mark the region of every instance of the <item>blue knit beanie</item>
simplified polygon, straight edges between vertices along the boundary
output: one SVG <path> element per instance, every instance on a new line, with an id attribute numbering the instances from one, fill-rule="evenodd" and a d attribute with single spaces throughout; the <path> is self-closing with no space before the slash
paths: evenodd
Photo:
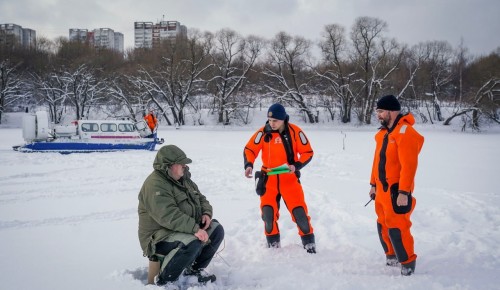
<path id="1" fill-rule="evenodd" d="M 275 103 L 277 104 L 274 104 L 269 107 L 267 116 L 270 118 L 272 118 L 280 120 L 285 120 L 287 116 L 285 109 L 281 104 Z"/>

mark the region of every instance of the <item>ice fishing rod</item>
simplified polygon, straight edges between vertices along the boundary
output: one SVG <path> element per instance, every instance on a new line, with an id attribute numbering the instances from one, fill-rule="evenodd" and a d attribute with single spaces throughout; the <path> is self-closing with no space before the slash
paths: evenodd
<path id="1" fill-rule="evenodd" d="M 370 195 L 370 199 L 364 206 L 366 207 L 373 199 L 374 201 L 375 195 L 376 194 L 371 194 L 373 195 Z"/>

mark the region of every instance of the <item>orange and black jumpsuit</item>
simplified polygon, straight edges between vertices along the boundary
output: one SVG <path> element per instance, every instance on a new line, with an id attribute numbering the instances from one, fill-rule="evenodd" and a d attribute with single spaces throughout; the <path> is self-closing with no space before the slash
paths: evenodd
<path id="1" fill-rule="evenodd" d="M 297 126 L 285 121 L 285 129 L 281 133 L 276 130 L 272 130 L 268 123 L 254 134 L 244 148 L 244 168 L 253 167 L 255 161 L 261 150 L 262 166 L 261 172 L 265 181 L 260 204 L 262 218 L 265 226 L 265 234 L 269 243 L 275 241 L 279 242 L 280 234 L 278 225 L 280 201 L 282 197 L 292 217 L 298 228 L 298 232 L 302 239 L 302 243 L 305 245 L 314 241 L 313 227 L 311 225 L 303 190 L 299 180 L 300 175 L 300 171 L 312 158 L 314 153 L 310 143 L 303 131 Z M 267 176 L 266 173 L 270 169 L 284 164 L 294 165 L 296 169 L 296 173 L 287 173 Z"/>
<path id="2" fill-rule="evenodd" d="M 377 224 L 380 241 L 387 256 L 396 256 L 399 262 L 405 264 L 415 261 L 417 256 L 414 252 L 414 240 L 410 230 L 411 225 L 410 216 L 416 204 L 416 200 L 412 194 L 414 187 L 414 180 L 418 163 L 418 155 L 424 143 L 424 139 L 412 126 L 415 122 L 414 116 L 410 113 L 405 115 L 399 115 L 391 128 L 382 127 L 375 136 L 376 146 L 370 184 L 376 187 L 375 206 L 377 217 Z M 408 206 L 397 206 L 396 201 L 399 192 L 408 195 Z"/>

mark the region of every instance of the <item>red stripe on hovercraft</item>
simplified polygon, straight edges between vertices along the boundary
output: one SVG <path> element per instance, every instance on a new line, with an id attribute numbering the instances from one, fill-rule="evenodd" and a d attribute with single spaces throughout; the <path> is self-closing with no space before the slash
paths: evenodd
<path id="1" fill-rule="evenodd" d="M 141 137 L 135 136 L 91 136 L 91 138 L 108 139 L 134 139 L 139 138 Z"/>

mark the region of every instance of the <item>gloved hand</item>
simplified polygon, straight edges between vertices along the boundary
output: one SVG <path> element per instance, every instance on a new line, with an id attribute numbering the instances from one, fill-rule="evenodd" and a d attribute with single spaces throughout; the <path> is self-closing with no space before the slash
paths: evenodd
<path id="1" fill-rule="evenodd" d="M 374 200 L 376 196 L 376 187 L 372 186 L 369 192 L 369 195 L 372 200 Z"/>

